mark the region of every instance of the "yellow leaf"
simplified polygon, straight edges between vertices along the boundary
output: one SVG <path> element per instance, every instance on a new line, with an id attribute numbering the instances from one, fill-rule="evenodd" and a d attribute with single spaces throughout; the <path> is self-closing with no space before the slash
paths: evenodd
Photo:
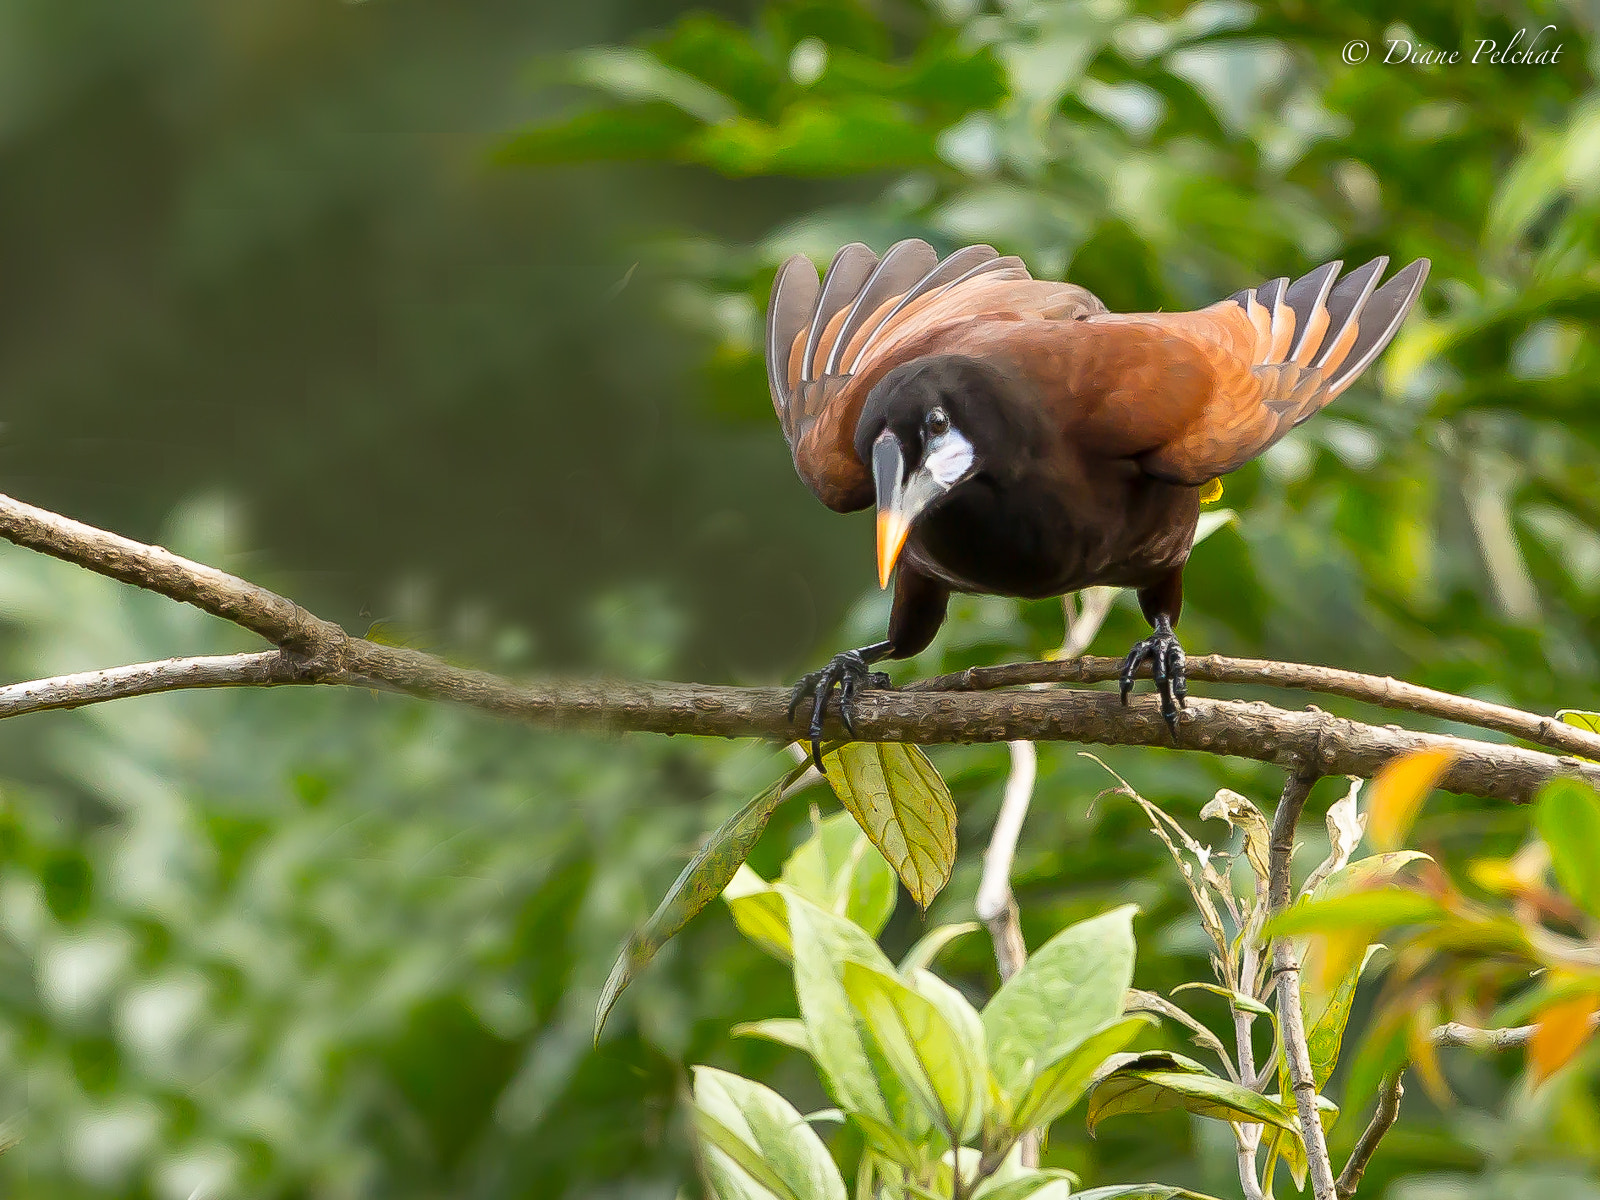
<path id="1" fill-rule="evenodd" d="M 956 852 L 956 812 L 947 786 L 920 748 L 902 743 L 849 743 L 825 756 L 826 776 L 839 799 L 898 874 L 917 903 L 925 910 L 951 876 Z"/>
<path id="2" fill-rule="evenodd" d="M 1221 499 L 1224 489 L 1220 478 L 1215 478 L 1200 487 L 1199 498 L 1202 503 L 1212 503 Z"/>
<path id="3" fill-rule="evenodd" d="M 1323 995 L 1330 995 L 1362 959 L 1378 931 L 1370 926 L 1333 932 L 1315 938 L 1313 942 L 1315 962 L 1314 969 L 1309 972 L 1313 990 Z"/>
<path id="4" fill-rule="evenodd" d="M 1370 794 L 1367 834 L 1374 847 L 1380 851 L 1390 851 L 1399 847 L 1409 832 L 1424 800 L 1457 756 L 1449 749 L 1430 749 L 1413 752 L 1393 760 L 1375 778 Z"/>
<path id="5" fill-rule="evenodd" d="M 1600 734 L 1600 713 L 1580 710 L 1559 710 L 1556 714 L 1557 718 L 1562 722 L 1591 733 Z M 1596 761 L 1585 757 L 1584 761 Z"/>
<path id="6" fill-rule="evenodd" d="M 1537 1027 L 1529 1044 L 1529 1065 L 1536 1085 L 1542 1083 L 1572 1059 L 1588 1039 L 1592 1031 L 1592 1018 L 1600 1002 L 1600 993 L 1591 992 L 1555 1002 L 1541 1011 L 1537 1018 Z"/>

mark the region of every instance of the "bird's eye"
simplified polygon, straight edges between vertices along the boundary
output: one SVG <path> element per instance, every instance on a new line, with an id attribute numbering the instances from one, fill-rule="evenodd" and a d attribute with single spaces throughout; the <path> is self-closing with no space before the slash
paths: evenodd
<path id="1" fill-rule="evenodd" d="M 935 436 L 945 433 L 950 427 L 949 419 L 943 408 L 933 408 L 926 417 L 926 427 L 929 433 Z"/>

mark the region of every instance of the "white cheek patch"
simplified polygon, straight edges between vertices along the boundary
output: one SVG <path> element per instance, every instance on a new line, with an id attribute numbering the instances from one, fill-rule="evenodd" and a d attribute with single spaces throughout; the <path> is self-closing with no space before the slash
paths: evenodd
<path id="1" fill-rule="evenodd" d="M 939 484 L 948 489 L 961 479 L 970 469 L 974 460 L 974 450 L 972 444 L 957 429 L 952 428 L 937 436 L 928 444 L 923 466 Z"/>

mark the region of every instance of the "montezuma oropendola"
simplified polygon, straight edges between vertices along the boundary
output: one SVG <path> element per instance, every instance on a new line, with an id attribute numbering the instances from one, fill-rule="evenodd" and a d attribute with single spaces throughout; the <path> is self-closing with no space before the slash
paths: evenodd
<path id="1" fill-rule="evenodd" d="M 1149 660 L 1165 720 L 1173 731 L 1186 696 L 1184 652 L 1173 631 L 1182 602 L 1182 575 L 1197 523 L 1200 489 L 1250 461 L 1345 390 L 1388 344 L 1420 292 L 1430 263 L 1419 258 L 1379 287 L 1386 256 L 1340 276 L 1341 262 L 1330 262 L 1293 281 L 1283 277 L 1193 312 L 1113 314 L 1091 292 L 1070 283 L 1033 280 L 1021 261 L 979 244 L 940 258 L 927 243 L 910 238 L 878 257 L 860 242 L 840 249 L 822 280 L 804 254 L 786 260 L 775 279 L 767 316 L 766 353 L 771 396 L 800 477 L 829 508 L 846 513 L 876 503 L 879 586 L 897 581 L 886 640 L 841 653 L 794 688 L 789 714 L 814 695 L 808 735 L 817 764 L 827 699 L 837 686 L 841 719 L 849 730 L 853 697 L 860 688 L 889 686 L 873 662 L 920 653 L 943 623 L 951 590 L 1042 599 L 1097 585 L 1133 587 L 1153 632 L 1128 653 L 1119 679 L 1125 704 L 1138 666 Z"/>

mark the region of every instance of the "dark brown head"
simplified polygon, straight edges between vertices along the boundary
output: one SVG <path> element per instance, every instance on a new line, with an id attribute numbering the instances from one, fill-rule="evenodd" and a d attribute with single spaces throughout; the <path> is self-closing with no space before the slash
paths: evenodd
<path id="1" fill-rule="evenodd" d="M 877 532 L 880 585 L 886 587 L 896 560 L 913 526 L 927 509 L 979 474 L 1017 467 L 1036 444 L 1038 419 L 1013 380 L 993 364 L 963 356 L 929 356 L 898 366 L 875 385 L 864 404 L 854 439 L 856 455 L 873 469 L 877 496 Z"/>

